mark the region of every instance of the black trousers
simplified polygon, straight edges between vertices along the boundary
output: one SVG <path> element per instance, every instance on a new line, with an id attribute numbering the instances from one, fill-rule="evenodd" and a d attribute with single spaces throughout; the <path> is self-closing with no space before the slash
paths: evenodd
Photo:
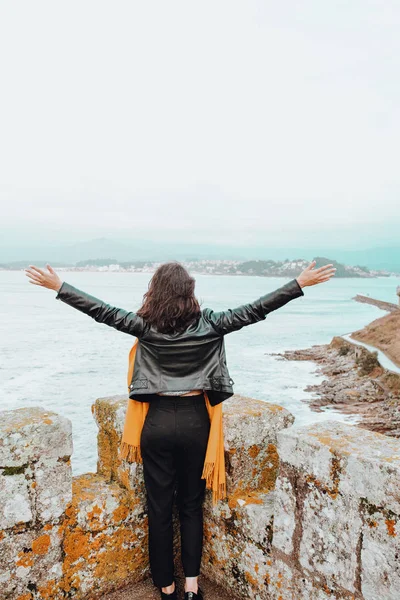
<path id="1" fill-rule="evenodd" d="M 180 525 L 182 566 L 186 577 L 195 577 L 199 575 L 203 543 L 203 504 L 206 479 L 201 479 L 210 427 L 210 420 L 205 402 L 205 398 L 202 394 L 193 396 L 159 396 L 151 400 L 141 435 L 141 448 L 148 509 L 149 541 L 149 555 L 151 575 L 155 586 L 166 587 L 172 584 L 174 576 L 173 543 L 173 501 L 176 494 Z"/>

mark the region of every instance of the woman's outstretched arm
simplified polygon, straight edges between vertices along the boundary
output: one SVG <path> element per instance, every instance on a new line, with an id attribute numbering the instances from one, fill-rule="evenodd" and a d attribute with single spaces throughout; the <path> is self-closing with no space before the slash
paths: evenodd
<path id="1" fill-rule="evenodd" d="M 240 329 L 245 326 L 264 320 L 267 314 L 283 306 L 290 301 L 296 298 L 304 295 L 303 288 L 328 281 L 334 274 L 336 270 L 331 263 L 314 270 L 316 261 L 312 261 L 308 267 L 296 278 L 291 280 L 287 283 L 279 288 L 259 298 L 251 303 L 242 305 L 234 309 L 230 309 L 223 311 L 215 312 L 210 309 L 205 309 L 204 313 L 205 317 L 209 319 L 216 331 L 223 335 Z"/>
<path id="2" fill-rule="evenodd" d="M 33 265 L 29 265 L 29 269 L 25 269 L 27 275 L 30 283 L 51 289 L 57 291 L 56 299 L 61 300 L 66 303 L 91 317 L 96 321 L 137 337 L 141 337 L 144 327 L 143 319 L 135 313 L 110 305 L 99 299 L 89 294 L 62 280 L 51 266 L 47 264 L 48 272 Z"/>

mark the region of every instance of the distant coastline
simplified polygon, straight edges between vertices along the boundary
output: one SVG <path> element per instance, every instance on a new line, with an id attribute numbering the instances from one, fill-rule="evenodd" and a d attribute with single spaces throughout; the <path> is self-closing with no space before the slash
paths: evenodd
<path id="1" fill-rule="evenodd" d="M 271 260 L 250 260 L 246 261 L 228 260 L 183 260 L 179 261 L 193 274 L 249 276 L 272 277 L 295 277 L 310 264 L 310 261 L 301 258 L 294 260 L 275 261 Z M 161 261 L 126 261 L 122 262 L 112 259 L 95 259 L 80 261 L 74 264 L 56 263 L 51 263 L 53 267 L 59 271 L 80 271 L 138 273 L 153 273 Z M 326 257 L 316 257 L 316 268 L 326 264 L 333 264 L 336 269 L 335 277 L 344 278 L 354 277 L 359 278 L 371 278 L 396 276 L 400 274 L 387 270 L 375 270 L 359 265 L 346 265 Z M 0 271 L 12 271 L 26 269 L 30 263 L 45 268 L 43 261 L 15 261 L 7 263 L 0 263 Z"/>

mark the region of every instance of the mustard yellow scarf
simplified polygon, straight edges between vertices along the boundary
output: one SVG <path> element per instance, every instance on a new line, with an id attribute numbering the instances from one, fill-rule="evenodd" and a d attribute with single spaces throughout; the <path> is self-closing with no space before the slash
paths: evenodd
<path id="1" fill-rule="evenodd" d="M 206 391 L 204 391 L 207 409 L 210 419 L 210 429 L 203 471 L 201 477 L 206 479 L 206 487 L 212 490 L 213 505 L 226 497 L 226 483 L 222 418 L 222 402 L 213 407 L 209 401 Z M 142 428 L 149 408 L 149 402 L 143 402 L 128 398 L 128 402 L 120 449 L 120 458 L 132 462 L 142 462 L 140 447 L 140 440 Z M 129 388 L 133 373 L 138 340 L 136 339 L 129 354 L 127 383 Z"/>

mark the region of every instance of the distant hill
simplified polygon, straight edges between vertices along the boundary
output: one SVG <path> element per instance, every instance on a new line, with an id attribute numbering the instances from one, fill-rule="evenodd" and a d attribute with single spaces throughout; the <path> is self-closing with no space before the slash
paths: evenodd
<path id="1" fill-rule="evenodd" d="M 201 273 L 219 275 L 252 275 L 266 277 L 270 276 L 277 277 L 295 277 L 309 265 L 309 261 L 302 258 L 292 260 L 277 261 L 269 260 L 255 260 L 245 261 L 223 260 L 202 260 L 180 261 L 191 273 Z M 153 272 L 160 262 L 156 261 L 119 261 L 115 258 L 81 260 L 74 265 L 65 265 L 53 263 L 52 266 L 67 269 L 103 271 Z M 376 270 L 370 270 L 366 267 L 358 265 L 354 266 L 345 265 L 327 257 L 316 257 L 316 268 L 323 265 L 332 264 L 336 269 L 335 277 L 364 277 L 389 276 L 391 272 Z M 19 262 L 0 265 L 4 269 L 21 269 L 26 266 Z M 41 266 L 42 262 L 38 262 L 36 266 Z"/>
<path id="2" fill-rule="evenodd" d="M 255 260 L 242 262 L 226 261 L 217 261 L 211 265 L 209 261 L 204 261 L 185 263 L 190 270 L 215 274 L 253 275 L 260 276 L 274 276 L 295 277 L 309 265 L 309 261 L 302 258 L 294 260 L 277 261 L 267 260 Z M 336 268 L 335 277 L 374 277 L 380 275 L 389 275 L 383 271 L 370 271 L 368 268 L 360 266 L 350 266 L 339 263 L 333 259 L 322 257 L 316 257 L 316 268 L 324 265 L 331 264 Z"/>
<path id="3" fill-rule="evenodd" d="M 250 262 L 254 260 L 275 261 L 295 260 L 301 257 L 310 262 L 315 256 L 334 256 L 339 263 L 349 265 L 359 265 L 368 269 L 377 269 L 400 273 L 400 247 L 362 249 L 364 250 L 328 249 L 317 247 L 312 250 L 301 248 L 270 248 L 262 246 L 247 247 L 243 246 L 200 243 L 162 242 L 147 240 L 117 240 L 103 237 L 74 244 L 46 245 L 6 247 L 0 247 L 0 264 L 7 265 L 13 264 L 16 269 L 20 263 L 22 269 L 28 265 L 48 262 L 56 266 L 74 265 L 83 261 L 107 260 L 111 258 L 117 262 L 141 261 L 145 262 L 175 260 L 185 261 L 202 260 L 232 260 Z"/>
<path id="4" fill-rule="evenodd" d="M 239 265 L 240 272 L 247 274 L 275 276 L 291 276 L 295 277 L 297 275 L 308 266 L 309 262 L 304 259 L 299 259 L 280 262 L 270 261 L 248 261 Z M 374 272 L 371 272 L 368 268 L 359 266 L 349 266 L 342 264 L 331 258 L 319 257 L 315 257 L 316 264 L 315 268 L 328 264 L 332 264 L 336 269 L 335 277 L 369 277 L 374 276 Z"/>

